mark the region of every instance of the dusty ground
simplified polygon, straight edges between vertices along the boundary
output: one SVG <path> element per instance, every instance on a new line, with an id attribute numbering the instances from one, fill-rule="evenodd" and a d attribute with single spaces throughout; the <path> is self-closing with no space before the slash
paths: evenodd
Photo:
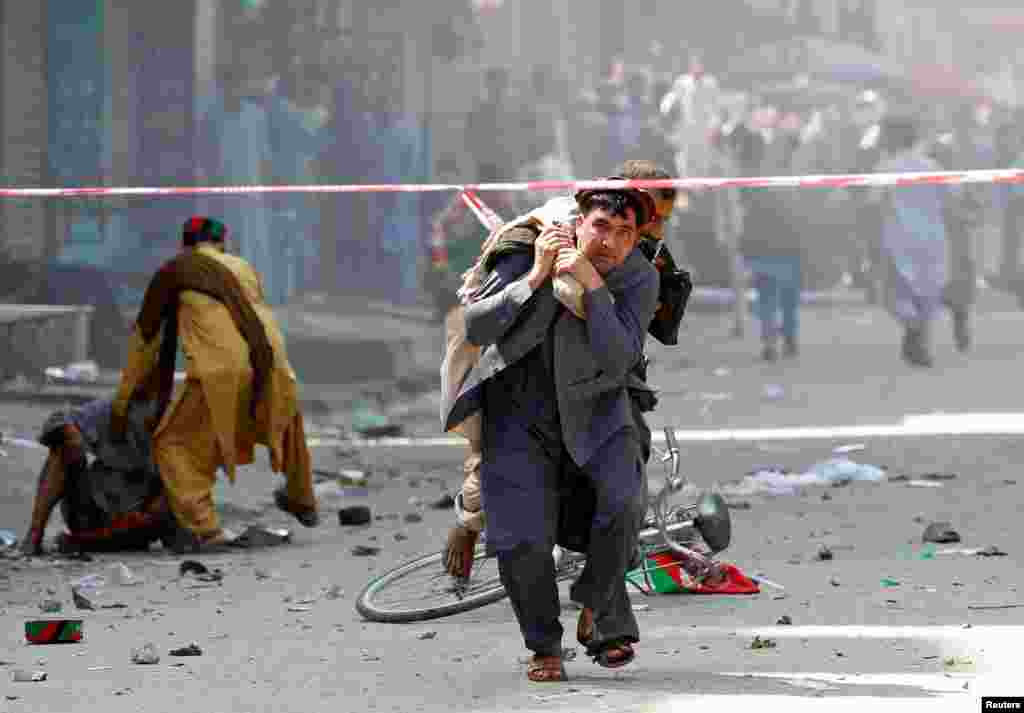
<path id="1" fill-rule="evenodd" d="M 650 609 L 639 614 L 643 635 L 636 664 L 615 674 L 579 658 L 569 664 L 570 684 L 540 687 L 525 681 L 514 617 L 506 602 L 448 619 L 405 626 L 361 622 L 352 602 L 366 581 L 397 563 L 439 547 L 451 516 L 422 505 L 457 485 L 458 448 L 369 448 L 357 456 L 372 475 L 367 496 L 325 499 L 322 527 L 306 531 L 268 506 L 276 477 L 260 466 L 242 471 L 237 486 L 221 488 L 229 525 L 257 522 L 293 528 L 294 542 L 281 547 L 202 559 L 205 565 L 223 569 L 224 581 L 213 586 L 177 576 L 180 559 L 160 552 L 96 557 L 93 563 L 0 559 L 0 681 L 16 669 L 47 672 L 45 683 L 3 683 L 0 711 L 244 711 L 659 710 L 679 695 L 734 696 L 761 694 L 784 700 L 870 696 L 977 710 L 978 675 L 1013 662 L 1012 653 L 986 642 L 1013 642 L 1018 631 L 989 628 L 1024 625 L 1024 608 L 973 610 L 973 606 L 1024 603 L 1019 503 L 1024 485 L 1018 437 L 867 438 L 855 458 L 913 476 L 939 471 L 957 475 L 934 489 L 891 483 L 806 488 L 799 496 L 738 496 L 750 509 L 734 509 L 734 541 L 727 558 L 786 587 L 747 597 L 633 596 Z M 894 360 L 894 332 L 876 311 L 805 312 L 805 347 L 799 363 L 764 366 L 753 360 L 755 341 L 729 342 L 725 325 L 707 316 L 691 320 L 692 348 L 657 353 L 655 382 L 667 388 L 656 422 L 689 428 L 895 422 L 910 412 L 1016 410 L 1016 355 L 1022 343 L 1022 314 L 1005 310 L 982 315 L 978 331 L 979 347 L 971 358 L 955 355 L 943 335 L 941 370 L 914 374 Z M 701 487 L 731 481 L 764 464 L 803 470 L 846 441 L 813 440 L 686 444 L 686 474 Z M 41 452 L 7 444 L 6 482 L 0 489 L 0 525 L 21 532 Z M 27 646 L 23 637 L 23 621 L 40 617 L 39 602 L 60 599 L 67 615 L 84 619 L 85 641 L 74 646 Z M 86 574 L 107 574 L 115 562 L 123 562 L 142 583 L 123 587 L 108 581 L 97 601 L 126 607 L 78 613 L 71 604 L 70 583 Z M 986 558 L 921 550 L 920 535 L 931 520 L 949 520 L 964 540 L 948 549 L 999 546 L 1009 556 Z M 349 502 L 367 502 L 378 516 L 420 511 L 422 523 L 380 519 L 367 528 L 339 528 L 335 512 Z M 9 406 L 0 415 L 4 433 L 31 433 L 50 407 Z M 396 409 L 412 433 L 430 433 L 433 404 L 427 399 Z M 153 643 L 162 659 L 150 666 L 130 663 L 131 648 Z M 351 466 L 352 459 L 327 448 L 315 451 L 318 467 Z M 204 653 L 198 658 L 170 658 L 168 651 L 194 641 Z M 772 650 L 750 649 L 755 629 L 779 642 Z M 377 557 L 354 557 L 349 550 L 360 543 L 382 548 Z M 567 646 L 574 646 L 575 611 L 564 612 Z M 783 386 L 782 400 L 764 400 L 765 384 Z M 815 560 L 819 543 L 832 547 L 833 561 Z M 947 656 L 971 656 L 972 664 L 945 666 Z M 855 625 L 872 627 L 872 636 L 852 637 Z M 774 627 L 787 614 L 795 626 Z M 847 676 L 821 683 L 825 673 Z M 819 674 L 809 684 L 799 674 Z"/>

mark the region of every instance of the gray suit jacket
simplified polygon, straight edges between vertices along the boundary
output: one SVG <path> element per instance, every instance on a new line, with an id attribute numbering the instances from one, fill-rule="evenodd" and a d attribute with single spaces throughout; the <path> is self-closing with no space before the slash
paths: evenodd
<path id="1" fill-rule="evenodd" d="M 626 385 L 636 382 L 630 371 L 642 357 L 647 328 L 655 312 L 658 298 L 658 274 L 639 249 L 633 251 L 624 264 L 605 276 L 606 287 L 585 294 L 587 319 L 582 321 L 566 310 L 561 313 L 549 279 L 533 293 L 525 278 L 533 262 L 532 250 L 503 256 L 490 272 L 478 299 L 465 309 L 468 341 L 483 348 L 478 364 L 470 371 L 456 397 L 442 404 L 442 420 L 447 431 L 481 407 L 481 385 L 541 344 L 557 314 L 554 336 L 555 385 L 564 444 L 576 464 L 582 467 L 611 436 L 635 423 Z"/>

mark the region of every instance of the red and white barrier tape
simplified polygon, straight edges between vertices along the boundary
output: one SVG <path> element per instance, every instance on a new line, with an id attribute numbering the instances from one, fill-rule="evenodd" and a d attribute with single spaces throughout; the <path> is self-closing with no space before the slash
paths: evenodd
<path id="1" fill-rule="evenodd" d="M 800 176 L 654 179 L 619 181 L 596 180 L 574 181 L 542 181 L 472 184 L 347 184 L 143 187 L 0 188 L 0 198 L 108 197 L 175 196 L 189 195 L 301 193 L 349 193 L 400 192 L 405 193 L 459 191 L 479 192 L 566 191 L 605 188 L 672 188 L 696 191 L 726 188 L 769 188 L 773 187 L 828 188 L 904 186 L 927 184 L 955 185 L 984 183 L 1003 184 L 1024 183 L 1024 170 L 1002 169 L 946 172 L 843 174 Z"/>

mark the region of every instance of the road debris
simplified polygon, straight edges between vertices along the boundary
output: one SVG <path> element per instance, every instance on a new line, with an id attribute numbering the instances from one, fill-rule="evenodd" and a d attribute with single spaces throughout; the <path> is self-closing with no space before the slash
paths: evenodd
<path id="1" fill-rule="evenodd" d="M 210 570 L 202 563 L 195 560 L 185 560 L 180 564 L 179 571 L 179 575 L 183 577 L 190 574 L 197 580 L 201 582 L 220 582 L 223 578 L 223 572 L 219 569 Z"/>
<path id="2" fill-rule="evenodd" d="M 969 604 L 967 608 L 970 610 L 1002 610 L 1018 608 L 1024 608 L 1024 602 L 1013 602 L 1015 603 L 991 604 Z"/>
<path id="3" fill-rule="evenodd" d="M 130 658 L 132 663 L 142 665 L 154 665 L 160 662 L 160 657 L 154 645 L 149 642 L 141 647 L 132 649 Z"/>
<path id="4" fill-rule="evenodd" d="M 40 602 L 38 606 L 40 610 L 45 613 L 57 613 L 62 612 L 63 606 L 62 602 L 55 600 L 45 600 Z"/>
<path id="5" fill-rule="evenodd" d="M 419 523 L 423 521 L 423 517 L 421 514 L 414 512 L 409 512 L 404 515 L 403 521 L 408 524 Z"/>
<path id="6" fill-rule="evenodd" d="M 82 641 L 82 627 L 83 621 L 79 619 L 52 619 L 48 620 L 38 620 L 25 622 L 24 628 L 26 640 L 33 644 L 52 644 L 75 643 Z"/>
<path id="7" fill-rule="evenodd" d="M 76 608 L 82 610 L 95 610 L 96 607 L 90 599 L 82 594 L 77 586 L 73 586 L 71 590 L 73 602 Z"/>
<path id="8" fill-rule="evenodd" d="M 45 672 L 40 671 L 32 672 L 20 669 L 12 670 L 12 680 L 15 682 L 42 682 L 47 680 L 48 674 Z"/>
<path id="9" fill-rule="evenodd" d="M 455 500 L 452 494 L 446 493 L 437 500 L 431 503 L 430 507 L 433 509 L 442 510 L 446 510 L 454 508 Z"/>
<path id="10" fill-rule="evenodd" d="M 777 643 L 775 640 L 768 638 L 761 638 L 760 636 L 756 635 L 751 643 L 750 647 L 752 650 L 771 649 L 777 647 Z"/>
<path id="11" fill-rule="evenodd" d="M 365 505 L 356 505 L 347 507 L 340 509 L 338 514 L 339 518 L 339 524 L 343 526 L 362 526 L 370 523 L 372 519 L 372 515 L 369 507 Z"/>
<path id="12" fill-rule="evenodd" d="M 141 584 L 141 580 L 122 562 L 118 562 L 111 565 L 110 572 L 110 577 L 113 582 L 120 586 L 133 586 Z"/>
<path id="13" fill-rule="evenodd" d="M 922 536 L 922 541 L 940 544 L 957 543 L 961 541 L 959 533 L 955 530 L 949 522 L 942 521 L 929 524 L 926 528 Z"/>
<path id="14" fill-rule="evenodd" d="M 437 637 L 437 631 L 428 631 L 420 633 L 417 637 L 418 640 L 431 640 Z"/>
<path id="15" fill-rule="evenodd" d="M 834 557 L 833 551 L 826 545 L 823 543 L 818 545 L 815 557 L 818 561 L 831 561 Z"/>
<path id="16" fill-rule="evenodd" d="M 851 453 L 858 452 L 866 450 L 866 444 L 860 443 L 850 444 L 837 447 L 831 452 L 835 455 L 847 455 Z"/>
<path id="17" fill-rule="evenodd" d="M 948 548 L 934 551 L 936 555 L 947 556 L 966 556 L 989 557 L 998 557 L 1007 556 L 1007 553 L 996 546 L 988 546 L 983 548 Z"/>
<path id="18" fill-rule="evenodd" d="M 356 545 L 351 549 L 351 553 L 353 556 L 362 557 L 375 556 L 380 553 L 380 548 L 378 547 L 363 545 Z"/>
<path id="19" fill-rule="evenodd" d="M 330 587 L 325 594 L 325 598 L 329 600 L 336 600 L 342 598 L 344 595 L 344 591 L 341 586 L 335 584 Z"/>
<path id="20" fill-rule="evenodd" d="M 171 650 L 169 653 L 170 656 L 181 657 L 185 657 L 202 656 L 202 651 L 197 643 L 193 642 L 186 646 Z"/>
<path id="21" fill-rule="evenodd" d="M 291 542 L 292 535 L 290 530 L 282 528 L 273 528 L 255 525 L 250 525 L 243 533 L 232 542 L 233 546 L 245 548 L 254 547 L 265 547 L 283 545 Z"/>
<path id="22" fill-rule="evenodd" d="M 781 625 L 788 626 L 793 624 L 792 619 L 789 615 L 783 615 L 777 620 L 776 625 Z"/>

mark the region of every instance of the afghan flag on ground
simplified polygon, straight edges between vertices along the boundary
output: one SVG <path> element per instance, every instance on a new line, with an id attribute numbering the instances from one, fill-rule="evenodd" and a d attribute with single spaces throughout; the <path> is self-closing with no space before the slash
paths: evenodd
<path id="1" fill-rule="evenodd" d="M 759 593 L 760 589 L 758 584 L 749 578 L 735 565 L 721 562 L 718 567 L 724 577 L 718 584 L 710 585 L 701 577 L 695 577 L 688 573 L 683 566 L 684 557 L 672 552 L 665 552 L 646 557 L 641 566 L 627 573 L 627 581 L 648 592 L 665 593 L 717 594 L 750 594 Z"/>

